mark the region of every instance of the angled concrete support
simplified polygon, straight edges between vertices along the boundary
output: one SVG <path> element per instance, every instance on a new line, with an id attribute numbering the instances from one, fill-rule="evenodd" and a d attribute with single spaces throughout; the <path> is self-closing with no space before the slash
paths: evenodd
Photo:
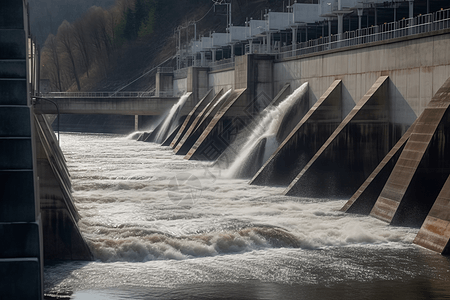
<path id="1" fill-rule="evenodd" d="M 232 113 L 232 107 L 243 105 L 239 102 L 245 101 L 245 97 L 242 97 L 247 89 L 240 89 L 232 92 L 214 116 L 195 143 L 186 155 L 184 159 L 210 160 L 214 160 L 231 144 L 230 134 L 233 134 L 227 129 L 232 129 L 238 131 L 246 125 L 245 121 L 239 118 L 235 118 L 235 114 Z M 234 124 L 237 122 L 241 122 L 241 124 Z"/>
<path id="2" fill-rule="evenodd" d="M 170 115 L 175 106 L 172 106 L 166 113 L 164 119 L 160 123 L 143 141 L 150 142 L 163 143 L 172 132 L 174 128 L 176 128 L 184 122 L 184 117 L 181 121 L 181 117 L 185 114 L 183 112 L 187 102 L 192 102 L 193 92 L 185 92 L 187 93 L 181 97 L 187 97 L 186 102 L 182 107 L 178 107 L 176 111 L 174 111 L 172 116 L 170 120 L 167 119 Z M 170 122 L 167 125 L 166 121 Z"/>
<path id="3" fill-rule="evenodd" d="M 413 130 L 415 123 L 414 123 L 385 157 L 377 167 L 356 192 L 343 207 L 341 211 L 349 213 L 352 213 L 368 215 L 370 213 L 378 198 L 403 150 Z"/>
<path id="4" fill-rule="evenodd" d="M 186 118 L 186 116 L 182 116 L 178 121 L 178 125 L 176 127 L 163 142 L 161 145 L 162 146 L 170 146 L 170 144 L 173 140 L 180 130 Z"/>
<path id="5" fill-rule="evenodd" d="M 414 241 L 414 243 L 429 249 L 440 253 L 444 255 L 450 255 L 450 175 L 441 191 L 419 231 Z"/>
<path id="6" fill-rule="evenodd" d="M 290 95 L 290 84 L 285 84 L 278 93 L 268 106 L 264 110 L 264 111 L 256 117 L 250 116 L 249 117 L 250 120 L 245 126 L 237 135 L 235 141 L 219 156 L 215 162 L 215 164 L 224 166 L 229 167 L 230 162 L 234 161 L 239 153 L 238 149 L 243 146 L 241 143 L 245 141 L 252 132 L 253 128 L 257 127 L 261 116 L 263 116 L 268 110 L 272 109 L 285 99 Z M 245 177 L 253 176 L 257 171 L 263 162 L 259 164 L 253 166 L 257 169 L 253 171 L 252 170 L 251 175 Z M 260 147 L 260 149 L 264 149 L 264 147 Z"/>
<path id="7" fill-rule="evenodd" d="M 370 215 L 395 225 L 420 227 L 425 219 L 447 178 L 450 173 L 450 83 L 450 77 L 435 95 L 417 121 L 412 133 L 376 203 L 372 210 Z"/>
<path id="8" fill-rule="evenodd" d="M 318 100 L 309 111 L 301 120 L 264 165 L 256 174 L 250 182 L 250 184 L 263 185 L 283 185 L 287 186 L 298 174 L 310 160 L 328 138 L 342 121 L 341 104 L 341 80 L 336 80 Z"/>
<path id="9" fill-rule="evenodd" d="M 181 139 L 189 128 L 196 118 L 213 98 L 213 96 L 212 89 L 207 92 L 207 93 L 205 97 L 197 103 L 195 107 L 191 111 L 186 118 L 181 126 L 179 131 L 170 144 L 170 147 L 174 148 L 177 146 Z"/>
<path id="10" fill-rule="evenodd" d="M 60 147 L 55 143 L 54 134 L 51 130 L 51 128 L 42 115 L 35 115 L 36 143 L 36 152 L 37 166 L 39 181 L 40 210 L 42 215 L 44 250 L 44 258 L 47 260 L 92 260 L 92 254 L 80 232 L 77 223 L 80 217 L 75 206 L 71 193 L 70 177 L 62 153 L 56 149 Z"/>
<path id="11" fill-rule="evenodd" d="M 206 127 L 208 123 L 221 106 L 225 96 L 224 90 L 220 90 L 215 96 L 204 108 L 197 116 L 192 123 L 189 128 L 183 136 L 178 144 L 174 149 L 174 153 L 180 155 L 185 155 L 194 144 L 203 131 Z"/>
<path id="12" fill-rule="evenodd" d="M 387 98 L 389 76 L 381 76 L 357 104 L 303 169 L 285 190 L 284 194 L 311 197 L 342 198 L 351 196 L 371 173 L 388 152 L 390 148 L 389 129 L 389 102 Z"/>

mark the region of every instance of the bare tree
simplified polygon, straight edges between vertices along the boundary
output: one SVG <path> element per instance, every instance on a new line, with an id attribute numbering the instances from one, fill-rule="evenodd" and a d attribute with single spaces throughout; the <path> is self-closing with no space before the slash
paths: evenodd
<path id="1" fill-rule="evenodd" d="M 80 54 L 82 62 L 81 63 L 83 66 L 86 73 L 87 77 L 89 77 L 89 70 L 91 63 L 91 58 L 92 54 L 91 53 L 91 49 L 87 33 L 89 29 L 85 25 L 85 17 L 82 19 L 78 19 L 73 25 L 73 29 L 74 43 L 76 47 Z"/>
<path id="2" fill-rule="evenodd" d="M 70 62 L 70 70 L 76 82 L 78 90 L 81 90 L 81 86 L 76 66 L 76 61 L 75 54 L 73 50 L 75 45 L 74 44 L 74 31 L 71 24 L 65 20 L 58 29 L 57 35 L 57 39 L 59 43 L 61 50 L 66 54 Z"/>
<path id="3" fill-rule="evenodd" d="M 50 34 L 47 39 L 43 51 L 43 57 L 42 61 L 44 65 L 48 67 L 42 69 L 45 73 L 46 69 L 51 78 L 49 78 L 58 91 L 62 91 L 62 84 L 61 75 L 62 69 L 59 56 L 58 49 L 58 45 L 56 37 L 54 35 Z"/>

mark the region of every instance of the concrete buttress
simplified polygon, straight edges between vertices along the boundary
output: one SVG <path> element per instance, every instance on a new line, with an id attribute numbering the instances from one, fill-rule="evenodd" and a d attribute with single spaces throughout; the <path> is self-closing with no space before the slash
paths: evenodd
<path id="1" fill-rule="evenodd" d="M 342 120 L 341 105 L 341 80 L 336 80 L 318 100 L 284 140 L 261 169 L 257 173 L 250 182 L 250 184 L 263 185 L 282 185 L 287 186 L 303 168 L 306 164 L 314 155 L 333 132 Z"/>
<path id="2" fill-rule="evenodd" d="M 381 76 L 361 99 L 309 162 L 285 190 L 284 195 L 296 195 L 310 197 L 343 198 L 351 196 L 371 173 L 388 152 L 390 148 L 389 129 L 389 103 L 387 95 L 389 76 Z"/>
<path id="3" fill-rule="evenodd" d="M 370 214 L 393 225 L 420 227 L 421 226 L 443 186 L 450 172 L 450 77 L 437 92 L 418 119 L 410 136 L 388 180 L 376 202 Z"/>
<path id="4" fill-rule="evenodd" d="M 420 245 L 431 250 L 438 252 L 444 255 L 450 255 L 450 176 L 449 176 L 429 213 L 421 227 L 414 241 L 415 244 Z"/>

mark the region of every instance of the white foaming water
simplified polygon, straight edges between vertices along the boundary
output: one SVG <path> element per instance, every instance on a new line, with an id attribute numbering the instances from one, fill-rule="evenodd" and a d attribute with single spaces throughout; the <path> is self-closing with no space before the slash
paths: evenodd
<path id="1" fill-rule="evenodd" d="M 83 136 L 71 134 L 62 139 L 73 180 L 74 196 L 82 218 L 79 225 L 96 258 L 102 261 L 145 261 L 157 259 L 181 259 L 210 256 L 228 253 L 235 253 L 275 247 L 299 247 L 305 249 L 316 249 L 329 246 L 341 246 L 362 243 L 382 244 L 392 242 L 409 242 L 414 238 L 403 230 L 393 230 L 375 219 L 350 216 L 337 211 L 345 202 L 341 201 L 328 202 L 307 200 L 299 202 L 299 198 L 280 196 L 282 189 L 271 187 L 257 187 L 248 185 L 244 180 L 229 179 L 222 176 L 220 169 L 213 169 L 197 162 L 186 161 L 180 156 L 173 155 L 171 151 L 154 144 L 143 144 L 124 138 L 87 135 Z M 187 173 L 189 177 L 178 176 Z"/>
<path id="2" fill-rule="evenodd" d="M 163 123 L 158 133 L 155 138 L 155 142 L 158 143 L 162 143 L 169 135 L 174 128 L 175 130 L 176 117 L 177 119 L 179 111 L 183 108 L 183 107 L 188 98 L 189 98 L 190 94 L 184 93 L 186 94 L 182 95 L 177 103 L 173 105 L 169 112 L 167 116 L 163 121 Z"/>
<path id="3" fill-rule="evenodd" d="M 248 168 L 253 166 L 249 166 L 255 162 L 250 160 L 250 156 L 254 155 L 255 148 L 259 145 L 262 140 L 266 139 L 263 157 L 262 164 L 269 158 L 279 145 L 276 136 L 284 117 L 298 100 L 308 91 L 308 84 L 306 81 L 290 95 L 278 105 L 263 112 L 264 115 L 252 130 L 247 140 L 240 149 L 235 159 L 225 173 L 227 177 L 236 178 L 240 178 L 243 171 Z"/>
<path id="4" fill-rule="evenodd" d="M 81 216 L 79 226 L 93 253 L 96 261 L 83 263 L 69 262 L 47 266 L 44 272 L 46 294 L 75 293 L 75 299 L 91 299 L 86 294 L 104 297 L 99 299 L 155 299 L 208 298 L 202 289 L 212 285 L 213 292 L 207 292 L 210 299 L 219 298 L 238 287 L 234 285 L 244 283 L 250 287 L 256 282 L 270 285 L 260 289 L 261 294 L 246 294 L 246 288 L 228 298 L 263 299 L 289 298 L 278 293 L 292 285 L 317 286 L 316 290 L 327 290 L 336 283 L 356 280 L 364 282 L 413 279 L 420 274 L 437 270 L 436 265 L 446 268 L 445 264 L 434 262 L 428 267 L 421 264 L 424 260 L 416 246 L 411 244 L 418 229 L 392 227 L 374 218 L 347 214 L 338 211 L 346 201 L 281 196 L 282 188 L 253 186 L 248 185 L 245 180 L 225 178 L 220 169 L 208 168 L 205 164 L 184 160 L 182 156 L 175 156 L 169 148 L 152 143 L 141 143 L 122 137 L 107 135 L 62 134 L 61 142 L 72 177 L 75 203 Z M 197 295 L 184 297 L 184 292 L 171 294 L 169 290 L 183 286 L 189 291 L 199 289 Z M 277 288 L 273 297 L 265 294 L 274 287 L 270 284 L 288 284 Z M 434 276 L 448 276 L 446 270 Z M 232 284 L 221 288 L 213 284 Z"/>

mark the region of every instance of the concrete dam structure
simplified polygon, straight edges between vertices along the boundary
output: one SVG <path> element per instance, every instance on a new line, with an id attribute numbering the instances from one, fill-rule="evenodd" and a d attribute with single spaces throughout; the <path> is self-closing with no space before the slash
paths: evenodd
<path id="1" fill-rule="evenodd" d="M 370 215 L 394 225 L 420 228 L 414 243 L 445 255 L 450 254 L 450 55 L 447 50 L 450 44 L 450 17 L 433 24 L 433 29 L 425 32 L 402 28 L 411 34 L 372 39 L 364 43 L 348 44 L 342 40 L 321 44 L 319 51 L 305 53 L 293 46 L 286 51 L 259 53 L 252 51 L 212 67 L 194 66 L 176 70 L 161 70 L 157 76 L 156 98 L 107 100 L 75 99 L 62 95 L 60 102 L 66 113 L 85 113 L 133 115 L 139 124 L 139 116 L 168 114 L 153 130 L 136 135 L 136 140 L 161 143 L 188 160 L 210 161 L 229 169 L 236 160 L 239 170 L 232 176 L 248 178 L 249 184 L 284 186 L 284 195 L 317 198 L 349 199 L 341 211 Z M 79 216 L 72 197 L 70 177 L 64 157 L 45 114 L 57 112 L 52 104 L 35 100 L 44 97 L 36 94 L 35 74 L 30 71 L 37 63 L 28 29 L 26 2 L 15 0 L 3 4 L 0 22 L 0 174 L 2 181 L 0 192 L 0 237 L 11 242 L 0 245 L 0 294 L 8 298 L 42 299 L 42 271 L 44 259 L 89 260 L 92 254 L 77 226 Z M 257 129 L 261 130 L 244 156 L 247 140 Z"/>
<path id="2" fill-rule="evenodd" d="M 269 148 L 267 137 L 252 145 L 250 164 L 252 169 L 242 170 L 237 173 L 250 179 L 250 184 L 286 186 L 284 195 L 320 198 L 350 199 L 341 211 L 367 214 L 395 225 L 421 227 L 415 243 L 444 254 L 448 252 L 449 243 L 447 193 L 450 170 L 448 117 L 450 61 L 446 50 L 450 41 L 450 32 L 447 28 L 384 40 L 376 40 L 363 45 L 350 46 L 297 56 L 248 54 L 234 57 L 234 63 L 205 73 L 204 68 L 189 67 L 185 78 L 175 75 L 171 87 L 183 89 L 199 97 L 193 100 L 197 105 L 164 145 L 170 145 L 176 154 L 185 155 L 185 159 L 216 161 L 216 165 L 228 165 L 238 160 L 238 144 L 243 145 L 241 136 L 249 136 L 254 132 L 253 127 L 275 100 L 279 102 L 303 83 L 308 83 L 308 93 L 292 107 L 287 118 L 291 124 L 282 124 L 276 136 L 283 136 L 268 159 L 262 159 Z"/>

